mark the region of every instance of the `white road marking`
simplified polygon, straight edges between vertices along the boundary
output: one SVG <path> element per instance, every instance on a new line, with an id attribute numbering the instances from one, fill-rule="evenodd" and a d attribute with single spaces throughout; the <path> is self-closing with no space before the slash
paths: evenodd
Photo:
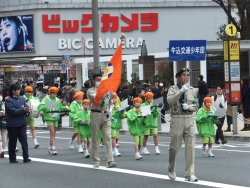
<path id="1" fill-rule="evenodd" d="M 135 175 L 147 177 L 161 179 L 170 180 L 167 175 L 153 173 L 138 171 L 125 169 L 117 168 L 107 168 L 103 166 L 101 166 L 97 169 L 94 170 L 100 170 L 114 172 L 122 173 L 127 174 Z M 234 185 L 221 183 L 206 181 L 200 180 L 197 182 L 189 182 L 185 181 L 183 177 L 176 177 L 176 179 L 175 181 L 179 182 L 192 184 L 201 185 L 212 187 L 221 188 L 246 188 L 248 187 Z M 63 165 L 68 166 L 85 168 L 94 169 L 92 165 L 86 164 L 69 162 L 52 160 L 37 158 L 31 158 L 32 161 L 45 163 Z M 20 156 L 17 156 L 17 159 L 24 159 Z M 6 155 L 6 157 L 10 157 L 8 156 Z"/>
<path id="2" fill-rule="evenodd" d="M 221 146 L 223 145 L 213 145 L 213 148 L 215 151 L 218 150 L 230 152 L 237 152 L 246 153 L 250 153 L 250 151 L 238 150 L 221 149 L 219 149 L 223 147 Z M 133 145 L 135 143 L 133 142 L 125 142 L 119 141 L 119 143 L 125 144 L 129 144 Z M 70 138 L 59 137 L 54 137 L 57 139 L 68 140 L 71 138 L 69 137 Z M 159 146 L 165 147 L 169 147 L 169 144 L 160 144 L 159 142 Z M 202 145 L 197 144 L 196 146 L 195 144 L 195 149 L 200 149 Z M 49 139 L 51 137 L 41 136 L 37 136 L 37 138 L 45 138 Z M 238 146 L 229 145 L 227 144 L 223 146 L 224 148 L 225 146 L 232 147 L 236 147 Z M 146 145 L 154 146 L 154 143 L 149 143 Z M 186 146 L 184 145 L 181 146 L 182 148 Z M 33 136 L 29 136 L 27 137 L 31 137 Z M 248 147 L 250 146 L 245 146 Z"/>

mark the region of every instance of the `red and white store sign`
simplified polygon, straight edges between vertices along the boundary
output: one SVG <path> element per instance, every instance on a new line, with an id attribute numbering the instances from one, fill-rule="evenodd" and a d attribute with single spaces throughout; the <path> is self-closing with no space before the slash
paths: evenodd
<path id="1" fill-rule="evenodd" d="M 132 13 L 129 17 L 122 14 L 119 15 L 103 14 L 100 17 L 101 23 L 99 23 L 100 29 L 102 33 L 109 32 L 116 32 L 120 30 L 122 32 L 130 32 L 135 30 L 139 30 L 143 32 L 150 32 L 158 30 L 158 13 Z M 51 14 L 50 16 L 47 14 L 42 14 L 42 28 L 45 33 L 76 33 L 80 29 L 82 33 L 92 33 L 93 31 L 92 26 L 88 26 L 92 23 L 92 14 L 82 14 L 78 20 L 66 20 L 62 19 L 60 14 Z"/>
<path id="2" fill-rule="evenodd" d="M 127 15 L 122 14 L 116 15 L 105 13 L 99 16 L 100 24 L 99 22 L 100 31 L 104 34 L 108 33 L 115 34 L 116 32 L 129 33 L 134 31 L 145 32 L 154 32 L 158 30 L 158 13 L 152 12 L 146 12 L 144 13 L 131 13 Z M 88 35 L 92 34 L 93 30 L 92 25 L 92 14 L 83 14 L 79 15 L 78 19 L 71 20 L 63 19 L 64 15 L 62 14 L 42 14 L 42 28 L 43 32 L 47 34 L 62 33 L 73 33 L 79 36 L 79 32 Z M 82 48 L 92 50 L 93 48 L 93 38 L 84 38 L 84 36 L 77 38 L 63 38 L 60 34 L 60 38 L 58 38 L 58 50 L 69 50 L 71 49 L 78 50 Z M 116 49 L 121 41 L 119 38 L 112 38 L 107 37 L 103 38 L 99 38 L 99 47 L 102 49 Z M 124 48 L 131 49 L 135 49 L 139 48 L 142 44 L 143 39 L 140 37 L 136 38 L 128 37 L 122 42 Z"/>

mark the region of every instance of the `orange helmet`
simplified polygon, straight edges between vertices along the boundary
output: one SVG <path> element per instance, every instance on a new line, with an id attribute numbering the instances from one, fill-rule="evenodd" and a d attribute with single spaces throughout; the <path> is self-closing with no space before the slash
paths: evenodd
<path id="1" fill-rule="evenodd" d="M 84 99 L 82 102 L 83 105 L 85 103 L 90 104 L 90 100 L 88 99 Z"/>
<path id="2" fill-rule="evenodd" d="M 153 99 L 154 95 L 152 92 L 146 92 L 144 96 L 147 98 L 152 99 Z"/>
<path id="3" fill-rule="evenodd" d="M 116 99 L 118 97 L 116 93 L 112 93 L 112 99 Z"/>
<path id="4" fill-rule="evenodd" d="M 142 99 L 138 97 L 137 97 L 133 99 L 133 104 L 138 102 L 142 103 Z"/>
<path id="5" fill-rule="evenodd" d="M 212 98 L 210 97 L 205 97 L 203 100 L 204 103 L 212 103 Z"/>
<path id="6" fill-rule="evenodd" d="M 76 94 L 74 95 L 74 99 L 82 99 L 84 95 L 84 93 L 80 91 L 76 92 Z"/>
<path id="7" fill-rule="evenodd" d="M 53 86 L 54 87 L 51 87 L 49 88 L 49 92 L 54 93 L 58 93 L 59 89 L 58 88 Z"/>
<path id="8" fill-rule="evenodd" d="M 29 91 L 27 92 L 33 92 L 33 88 L 30 86 L 26 86 L 25 88 L 25 92 Z"/>

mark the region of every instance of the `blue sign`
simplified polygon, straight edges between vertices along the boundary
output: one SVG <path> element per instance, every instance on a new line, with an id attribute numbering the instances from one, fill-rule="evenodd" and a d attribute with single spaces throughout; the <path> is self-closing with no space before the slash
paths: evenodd
<path id="1" fill-rule="evenodd" d="M 67 69 L 66 68 L 66 65 L 62 63 L 61 65 L 63 70 Z"/>
<path id="2" fill-rule="evenodd" d="M 206 58 L 206 40 L 170 40 L 169 43 L 169 60 L 172 61 L 190 61 L 205 60 Z"/>

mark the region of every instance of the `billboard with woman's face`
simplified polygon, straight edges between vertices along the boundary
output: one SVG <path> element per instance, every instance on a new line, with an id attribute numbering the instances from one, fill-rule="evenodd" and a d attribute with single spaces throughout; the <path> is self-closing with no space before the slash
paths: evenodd
<path id="1" fill-rule="evenodd" d="M 34 43 L 33 22 L 33 15 L 22 15 L 20 16 L 12 16 L 0 17 L 0 53 L 4 52 L 23 51 L 33 51 L 35 50 Z"/>

